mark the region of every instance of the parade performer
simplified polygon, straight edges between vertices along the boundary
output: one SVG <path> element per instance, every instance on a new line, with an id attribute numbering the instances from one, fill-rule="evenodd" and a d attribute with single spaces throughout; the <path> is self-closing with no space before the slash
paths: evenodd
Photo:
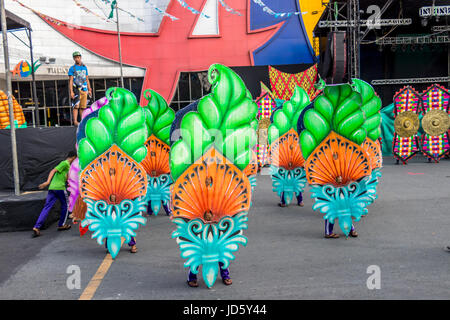
<path id="1" fill-rule="evenodd" d="M 68 218 L 72 218 L 73 223 L 76 224 L 80 221 L 84 220 L 87 208 L 87 207 L 83 200 L 79 195 L 79 176 L 80 170 L 78 157 L 72 163 L 70 167 L 68 180 L 69 202 L 69 211 L 72 214 Z M 86 118 L 86 117 L 95 112 L 108 103 L 107 97 L 103 97 L 92 104 L 83 112 L 82 119 Z M 83 227 L 79 223 L 79 228 L 80 236 L 82 236 L 88 231 L 88 227 Z M 82 135 L 84 128 L 84 121 L 83 125 L 76 130 Z M 78 149 L 78 145 L 76 145 L 77 151 Z"/>
<path id="2" fill-rule="evenodd" d="M 81 222 L 83 227 L 89 226 L 89 230 L 93 232 L 92 236 L 100 244 L 107 238 L 106 245 L 113 259 L 117 256 L 122 244 L 122 237 L 127 242 L 132 244 L 138 227 L 145 224 L 147 220 L 140 215 L 146 209 L 147 176 L 145 170 L 139 163 L 147 156 L 147 149 L 144 144 L 147 138 L 147 130 L 145 124 L 145 112 L 138 104 L 135 96 L 128 90 L 121 88 L 109 88 L 106 93 L 108 104 L 83 119 L 77 137 L 79 162 L 81 171 L 79 180 L 80 186 L 80 194 L 87 206 L 86 218 Z"/>
<path id="3" fill-rule="evenodd" d="M 175 113 L 168 105 L 164 98 L 155 91 L 149 89 L 144 92 L 144 96 L 148 103 L 144 108 L 146 119 L 146 123 L 148 134 L 148 138 L 145 144 L 147 151 L 147 156 L 141 163 L 147 173 L 148 179 L 147 199 L 148 203 L 148 213 L 157 215 L 160 210 L 161 202 L 167 215 L 171 214 L 170 201 L 170 189 L 173 181 L 170 175 L 169 159 L 170 145 L 170 130 L 175 118 Z"/>
<path id="4" fill-rule="evenodd" d="M 302 112 L 299 123 L 300 143 L 303 156 L 306 160 L 305 164 L 306 176 L 311 187 L 312 197 L 316 200 L 312 208 L 324 214 L 325 223 L 334 224 L 337 218 L 340 227 L 346 236 L 354 236 L 353 219 L 358 222 L 367 211 L 366 207 L 374 200 L 368 189 L 371 185 L 368 181 L 372 178 L 372 170 L 369 156 L 362 146 L 366 140 L 368 133 L 367 128 L 372 128 L 370 121 L 366 122 L 366 118 L 363 109 L 363 101 L 367 101 L 351 84 L 342 84 L 340 85 L 326 86 L 322 94 L 315 99 L 314 103 Z M 372 115 L 372 106 L 366 106 L 366 110 L 370 109 Z M 361 86 L 358 90 L 366 89 Z M 374 133 L 373 138 L 378 136 Z M 377 131 L 374 125 L 373 130 Z"/>
<path id="5" fill-rule="evenodd" d="M 68 153 L 68 154 L 66 159 L 58 164 L 55 168 L 50 171 L 47 181 L 39 185 L 39 189 L 43 189 L 49 186 L 48 193 L 45 204 L 33 229 L 33 237 L 37 237 L 41 235 L 40 230 L 57 199 L 61 204 L 60 219 L 58 225 L 58 230 L 62 231 L 70 229 L 70 225 L 66 224 L 67 212 L 67 205 L 65 192 L 70 164 L 76 159 L 76 153 L 72 151 Z"/>
<path id="6" fill-rule="evenodd" d="M 297 131 L 298 121 L 301 113 L 310 103 L 309 97 L 305 90 L 297 86 L 290 101 L 286 101 L 281 108 L 275 111 L 273 115 L 273 122 L 269 127 L 269 140 L 271 152 L 271 170 L 273 191 L 277 193 L 281 200 L 279 207 L 285 207 L 290 204 L 294 196 L 297 198 L 297 204 L 304 207 L 302 193 L 307 182 L 305 172 L 303 168 L 304 164 L 304 159 L 300 149 L 298 132 Z"/>
<path id="7" fill-rule="evenodd" d="M 187 259 L 184 266 L 190 268 L 189 286 L 198 286 L 196 277 L 201 266 L 204 281 L 208 287 L 213 287 L 220 269 L 223 283 L 229 286 L 232 282 L 228 270 L 231 261 L 235 259 L 233 253 L 239 249 L 239 244 L 246 245 L 247 239 L 243 234 L 243 230 L 247 229 L 247 215 L 251 201 L 251 186 L 248 178 L 243 171 L 252 159 L 253 148 L 256 144 L 256 121 L 257 107 L 240 77 L 229 68 L 215 63 L 209 68 L 208 78 L 212 86 L 212 92 L 199 101 L 196 110 L 186 113 L 181 120 L 181 138 L 172 145 L 170 157 L 171 176 L 175 180 L 172 191 L 173 214 L 172 220 L 178 228 L 172 234 L 180 246 L 181 257 Z"/>

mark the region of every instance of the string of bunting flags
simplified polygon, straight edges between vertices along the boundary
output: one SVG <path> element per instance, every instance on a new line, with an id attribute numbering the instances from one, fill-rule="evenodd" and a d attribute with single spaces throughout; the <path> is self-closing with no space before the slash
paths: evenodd
<path id="1" fill-rule="evenodd" d="M 269 14 L 274 16 L 275 18 L 284 17 L 289 17 L 292 15 L 300 15 L 308 13 L 306 12 L 285 12 L 279 13 L 275 12 L 270 8 L 261 0 L 253 0 L 253 2 L 261 7 L 263 11 Z"/>
<path id="2" fill-rule="evenodd" d="M 117 1 L 115 0 L 98 0 L 111 7 L 110 15 L 106 18 L 105 18 L 86 7 L 77 0 L 72 0 L 75 4 L 87 13 L 94 15 L 103 20 L 107 22 L 111 22 L 110 19 L 112 19 L 114 15 L 114 12 Z M 308 13 L 306 12 L 275 12 L 269 7 L 261 0 L 252 0 L 253 2 L 261 7 L 263 11 L 277 18 L 289 17 L 293 15 L 300 15 Z M 172 21 L 179 20 L 179 18 L 172 15 L 163 10 L 148 0 L 144 2 L 161 14 L 170 18 Z M 209 19 L 209 16 L 201 12 L 190 6 L 186 1 L 182 0 L 177 0 L 180 5 L 190 11 L 194 14 L 199 14 L 204 17 Z M 218 0 L 221 6 L 228 12 L 235 15 L 242 16 L 242 14 L 229 6 L 224 0 Z M 143 18 L 138 17 L 132 13 L 119 7 L 118 6 L 118 10 L 119 10 L 127 14 L 131 17 L 141 22 L 145 22 Z M 39 15 L 44 16 L 33 9 L 23 4 L 17 0 L 12 0 L 34 12 L 38 13 Z"/>
<path id="3" fill-rule="evenodd" d="M 226 4 L 224 0 L 218 0 L 220 4 L 221 4 L 223 8 L 224 7 L 226 11 L 232 14 L 236 14 L 237 15 L 242 16 L 242 14 L 229 6 L 230 5 Z"/>
<path id="4" fill-rule="evenodd" d="M 107 22 L 111 22 L 110 20 L 94 12 L 86 7 L 76 0 L 72 0 L 75 4 L 87 13 L 91 14 Z"/>
<path id="5" fill-rule="evenodd" d="M 108 19 L 112 19 L 114 15 L 114 11 L 116 3 L 117 3 L 116 0 L 110 1 L 112 0 L 99 0 L 108 5 L 110 5 L 111 9 Z M 142 18 L 138 17 L 132 13 L 123 9 L 119 7 L 117 9 L 127 14 L 131 17 L 141 22 L 145 22 Z"/>
<path id="6" fill-rule="evenodd" d="M 169 17 L 172 21 L 178 20 L 180 19 L 166 12 L 147 0 L 145 0 L 145 4 L 146 3 L 152 7 L 154 9 L 165 16 Z"/>
<path id="7" fill-rule="evenodd" d="M 180 5 L 184 8 L 188 9 L 189 10 L 194 14 L 199 14 L 204 17 L 206 18 L 210 18 L 211 17 L 207 15 L 203 13 L 202 13 L 195 9 L 191 7 L 183 0 L 177 0 Z"/>
<path id="8" fill-rule="evenodd" d="M 30 7 L 29 7 L 18 0 L 13 0 L 21 6 L 31 11 L 42 18 L 47 20 L 59 26 L 65 25 L 69 26 L 68 25 L 67 23 L 63 23 L 60 21 L 52 18 L 37 11 Z"/>

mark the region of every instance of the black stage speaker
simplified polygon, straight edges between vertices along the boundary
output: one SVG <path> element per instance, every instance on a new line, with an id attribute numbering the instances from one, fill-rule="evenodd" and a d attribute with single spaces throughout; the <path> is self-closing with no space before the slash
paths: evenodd
<path id="1" fill-rule="evenodd" d="M 341 83 L 345 77 L 347 66 L 346 39 L 346 31 L 334 31 L 329 33 L 326 48 L 322 55 L 323 59 L 321 64 L 320 71 L 321 77 L 327 81 L 327 83 Z"/>

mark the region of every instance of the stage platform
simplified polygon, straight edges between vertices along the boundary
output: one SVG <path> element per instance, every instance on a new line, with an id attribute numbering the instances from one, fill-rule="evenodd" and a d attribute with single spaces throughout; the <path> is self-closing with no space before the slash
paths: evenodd
<path id="1" fill-rule="evenodd" d="M 37 191 L 33 192 L 25 192 L 19 196 L 15 196 L 14 193 L 6 192 L 0 192 L 0 232 L 19 231 L 31 230 L 33 227 L 44 205 L 47 194 L 47 191 Z M 42 229 L 45 229 L 59 219 L 60 205 L 58 201 L 57 202 L 52 209 Z"/>
<path id="2" fill-rule="evenodd" d="M 75 149 L 76 137 L 76 127 L 50 127 L 48 128 L 28 128 L 16 130 L 19 172 L 20 196 L 14 196 L 14 190 L 10 130 L 0 130 L 0 232 L 10 231 L 31 230 L 39 215 L 44 205 L 47 191 L 38 191 L 38 185 L 46 181 L 49 173 L 60 161 L 64 160 L 68 152 Z M 52 223 L 59 218 L 59 205 L 58 201 L 49 215 L 45 227 Z"/>

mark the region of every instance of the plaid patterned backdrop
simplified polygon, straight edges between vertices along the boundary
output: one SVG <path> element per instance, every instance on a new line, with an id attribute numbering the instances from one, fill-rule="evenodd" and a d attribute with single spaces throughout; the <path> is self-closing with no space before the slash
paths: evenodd
<path id="1" fill-rule="evenodd" d="M 287 101 L 290 100 L 294 92 L 295 87 L 298 86 L 302 87 L 308 94 L 311 100 L 312 100 L 316 97 L 317 93 L 314 85 L 317 79 L 317 65 L 315 65 L 302 72 L 295 74 L 291 74 L 282 72 L 270 66 L 269 67 L 269 75 L 271 87 L 273 93 L 275 98 Z"/>

